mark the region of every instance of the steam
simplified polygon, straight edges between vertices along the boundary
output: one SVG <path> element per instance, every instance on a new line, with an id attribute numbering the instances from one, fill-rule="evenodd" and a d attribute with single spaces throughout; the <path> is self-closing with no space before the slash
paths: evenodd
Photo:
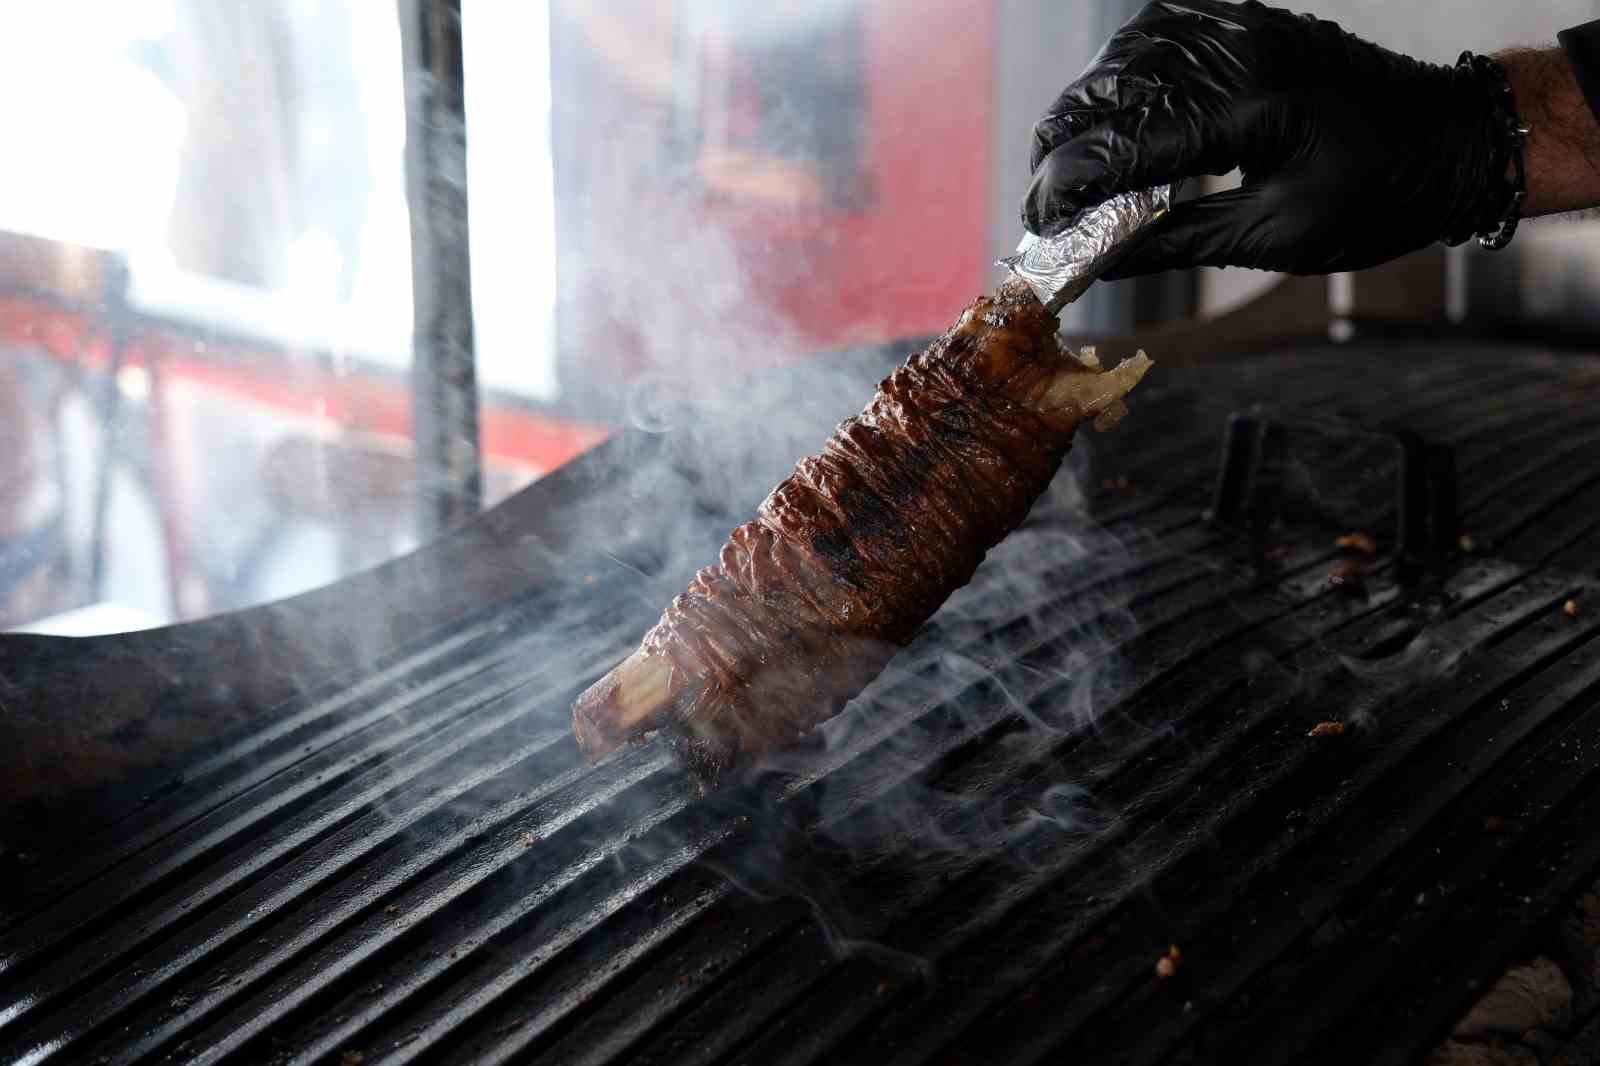
<path id="1" fill-rule="evenodd" d="M 1378 660 L 1340 654 L 1339 662 L 1351 674 L 1361 679 L 1420 684 L 1453 674 L 1460 663 L 1471 649 L 1467 643 L 1429 629 L 1417 634 L 1396 654 Z"/>
<path id="2" fill-rule="evenodd" d="M 1129 549 L 1087 517 L 1081 476 L 1093 433 L 1085 426 L 1073 456 L 1022 527 L 990 554 L 972 585 L 955 594 L 926 629 L 846 711 L 698 805 L 687 829 L 658 811 L 624 811 L 655 828 L 634 838 L 619 861 L 629 868 L 692 852 L 744 893 L 805 899 L 837 953 L 866 955 L 917 976 L 931 975 L 930 961 L 907 956 L 883 939 L 893 894 L 861 895 L 862 878 L 911 896 L 986 859 L 1042 871 L 1089 844 L 1116 822 L 1084 783 L 1063 778 L 1055 754 L 1093 731 L 1127 685 L 1117 646 L 1137 629 L 1123 587 L 1105 577 L 1125 567 Z M 882 376 L 927 338 L 906 338 L 897 352 L 866 347 L 819 362 L 809 323 L 790 321 L 775 305 L 771 269 L 800 284 L 816 269 L 800 249 L 825 243 L 765 242 L 752 236 L 748 218 L 725 224 L 711 211 L 692 158 L 669 143 L 656 100 L 638 109 L 572 116 L 602 142 L 563 203 L 564 242 L 560 250 L 562 392 L 607 410 L 626 431 L 608 446 L 612 467 L 593 476 L 624 488 L 597 492 L 566 519 L 562 537 L 520 543 L 527 563 L 575 574 L 571 587 L 540 603 L 514 653 L 541 672 L 529 685 L 574 695 L 632 651 L 645 628 L 801 457 L 816 452 L 838 421 L 862 410 Z M 823 5 L 784 5 L 754 17 L 750 33 L 791 33 L 784 17 L 822 19 Z M 705 849 L 707 818 L 745 827 L 739 847 Z M 622 789 L 594 803 L 634 804 L 636 793 Z M 767 134 L 778 157 L 788 150 L 781 127 Z M 786 208 L 767 202 L 758 216 L 771 221 Z"/>
<path id="3" fill-rule="evenodd" d="M 789 897 L 805 900 L 836 953 L 863 956 L 911 977 L 932 977 L 932 961 L 904 954 L 883 937 L 889 900 L 861 897 L 856 889 L 862 862 L 919 885 L 996 859 L 1028 872 L 1047 869 L 1088 846 L 1115 823 L 1087 785 L 1062 777 L 1051 755 L 1094 730 L 1127 686 L 1117 646 L 1137 630 L 1124 587 L 1104 577 L 1127 566 L 1128 549 L 1084 514 L 1080 459 L 1065 466 L 1026 524 L 992 552 L 973 583 L 953 596 L 921 635 L 842 713 L 703 802 L 751 825 L 742 846 L 704 860 L 733 886 L 758 898 Z M 838 420 L 861 409 L 890 361 L 881 356 L 795 372 L 769 371 L 724 379 L 688 372 L 717 387 L 711 391 L 670 390 L 671 404 L 652 403 L 649 410 L 666 414 L 636 423 L 661 443 L 653 456 L 621 455 L 630 502 L 623 513 L 603 516 L 585 539 L 599 543 L 615 528 L 627 531 L 622 543 L 601 548 L 619 585 L 649 624 L 698 567 L 713 563 L 721 542 L 801 456 L 815 451 Z M 578 691 L 632 650 L 641 634 L 637 615 L 631 623 L 596 627 L 579 648 L 550 650 L 537 661 L 565 661 L 574 671 L 561 685 Z M 630 844 L 631 866 L 695 844 L 663 826 Z M 1006 780 L 1005 770 L 1031 767 L 1022 780 Z M 976 748 L 983 754 L 963 763 L 963 752 Z"/>
<path id="4" fill-rule="evenodd" d="M 789 897 L 805 900 L 835 953 L 864 956 L 910 977 L 931 977 L 932 961 L 904 954 L 883 938 L 888 901 L 854 892 L 862 863 L 895 870 L 911 884 L 995 858 L 1025 870 L 1042 869 L 1088 843 L 1114 822 L 1085 785 L 1050 776 L 1050 752 L 1094 728 L 1121 690 L 1124 670 L 1114 647 L 1136 630 L 1124 591 L 1112 582 L 1063 598 L 1064 587 L 1122 569 L 1129 551 L 1085 514 L 1081 455 L 1064 468 L 1027 523 L 991 553 L 973 584 L 954 595 L 927 630 L 842 714 L 824 723 L 801 746 L 780 752 L 708 802 L 752 819 L 745 846 L 706 860 L 729 883 L 758 898 Z M 614 296 L 607 317 L 650 325 L 637 333 L 640 370 L 619 399 L 620 417 L 660 445 L 653 457 L 620 453 L 631 505 L 580 539 L 593 544 L 622 529 L 625 545 L 605 549 L 630 599 L 648 605 L 649 622 L 683 588 L 696 568 L 713 563 L 722 540 L 803 457 L 816 451 L 839 420 L 859 412 L 899 355 L 865 351 L 819 364 L 805 362 L 815 352 L 743 284 L 732 239 L 698 219 L 657 212 L 642 225 L 641 262 L 587 264 Z M 632 650 L 641 632 L 620 627 L 595 633 L 595 642 L 564 660 L 588 667 L 568 681 L 578 690 Z M 958 747 L 982 740 L 1005 762 L 984 771 L 946 773 Z M 663 827 L 629 846 L 639 863 L 688 845 Z M 999 765 L 1035 767 L 1035 780 L 1011 783 L 996 777 Z M 1093 446 L 1086 426 L 1078 446 Z"/>
<path id="5" fill-rule="evenodd" d="M 558 282 L 565 290 L 563 391 L 604 399 L 621 433 L 603 451 L 610 469 L 586 459 L 579 467 L 596 485 L 559 511 L 538 536 L 503 527 L 507 553 L 545 586 L 520 612 L 488 623 L 494 683 L 459 684 L 480 700 L 465 716 L 450 687 L 485 675 L 475 659 L 441 676 L 433 693 L 382 701 L 351 727 L 395 713 L 408 719 L 374 772 L 394 773 L 394 785 L 379 801 L 395 834 L 422 820 L 484 832 L 535 797 L 575 792 L 538 832 L 552 834 L 594 813 L 632 843 L 612 853 L 628 869 L 692 854 L 749 895 L 805 899 L 836 953 L 864 956 L 921 978 L 934 974 L 932 963 L 897 950 L 886 932 L 898 905 L 993 857 L 1032 873 L 1052 869 L 1116 824 L 1087 784 L 1064 778 L 1054 754 L 1096 729 L 1127 684 L 1115 647 L 1136 629 L 1124 589 L 1103 577 L 1126 566 L 1128 549 L 1086 517 L 1081 481 L 1090 430 L 1025 525 L 992 552 L 972 585 L 955 594 L 932 623 L 846 711 L 716 795 L 699 800 L 657 749 L 624 751 L 591 776 L 555 756 L 571 699 L 635 648 L 643 631 L 800 457 L 815 452 L 840 419 L 859 412 L 884 374 L 919 342 L 891 352 L 865 346 L 818 363 L 804 323 L 788 321 L 753 281 L 751 262 L 783 259 L 784 276 L 802 279 L 811 267 L 788 247 L 756 247 L 707 216 L 691 168 L 663 161 L 656 117 L 616 117 L 596 128 L 607 144 L 606 161 L 563 209 L 605 233 L 562 248 Z M 523 779 L 525 796 L 489 799 L 478 786 L 492 777 Z M 479 753 L 458 760 L 437 735 L 448 724 L 452 743 Z M 447 846 L 423 834 L 429 856 Z M 461 765 L 475 766 L 470 780 L 455 780 Z M 737 833 L 739 847 L 714 846 Z"/>

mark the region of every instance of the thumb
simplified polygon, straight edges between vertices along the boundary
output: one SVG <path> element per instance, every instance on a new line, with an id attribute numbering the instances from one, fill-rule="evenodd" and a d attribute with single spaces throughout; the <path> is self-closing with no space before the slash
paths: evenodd
<path id="1" fill-rule="evenodd" d="M 1240 188 L 1179 203 L 1102 276 L 1109 281 L 1169 270 L 1208 266 L 1266 267 L 1274 252 L 1272 220 L 1260 210 L 1260 198 L 1254 189 Z"/>

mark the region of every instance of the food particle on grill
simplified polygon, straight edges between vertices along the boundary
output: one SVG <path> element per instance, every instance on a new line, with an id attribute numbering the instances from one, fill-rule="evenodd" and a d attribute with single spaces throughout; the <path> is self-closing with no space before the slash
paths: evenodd
<path id="1" fill-rule="evenodd" d="M 1562 609 L 1564 616 L 1568 618 L 1575 618 L 1578 613 L 1578 606 L 1576 600 L 1568 598 L 1565 602 Z"/>
<path id="2" fill-rule="evenodd" d="M 1335 737 L 1343 736 L 1348 729 L 1344 721 L 1330 720 L 1317 723 L 1307 735 L 1312 738 Z"/>
<path id="3" fill-rule="evenodd" d="M 1458 545 L 1460 550 L 1464 553 L 1473 553 L 1476 549 L 1475 542 L 1471 535 L 1463 533 L 1458 537 Z"/>
<path id="4" fill-rule="evenodd" d="M 1500 816 L 1494 815 L 1490 815 L 1485 820 L 1484 826 L 1485 832 L 1492 834 L 1497 834 L 1502 832 L 1506 829 L 1508 824 L 1506 819 Z"/>
<path id="5" fill-rule="evenodd" d="M 1082 423 L 1104 429 L 1127 412 L 1122 400 L 1152 365 L 1142 351 L 1110 371 L 1072 357 L 1058 339 L 1059 321 L 1015 278 L 969 306 L 953 328 L 886 377 L 862 413 L 841 423 L 818 455 L 806 457 L 723 546 L 716 563 L 700 570 L 631 655 L 577 698 L 572 729 L 590 760 L 655 732 L 706 786 L 754 757 L 790 743 L 835 714 L 877 675 L 954 591 L 968 583 L 985 554 L 1023 521 L 1058 469 Z"/>
<path id="6" fill-rule="evenodd" d="M 384 907 L 384 913 L 388 915 L 398 915 L 400 908 L 395 904 L 391 904 Z"/>
<path id="7" fill-rule="evenodd" d="M 1121 491 L 1125 492 L 1131 490 L 1132 486 L 1130 479 L 1125 476 L 1119 476 L 1115 477 L 1107 477 L 1102 480 L 1102 487 L 1107 490 L 1112 491 Z"/>
<path id="8" fill-rule="evenodd" d="M 345 1050 L 341 1057 L 341 1066 L 361 1066 L 364 1062 L 365 1058 L 364 1053 L 358 1050 Z"/>
<path id="9" fill-rule="evenodd" d="M 530 847 L 539 842 L 539 838 L 530 832 L 525 831 L 521 833 L 520 840 L 524 847 Z"/>
<path id="10" fill-rule="evenodd" d="M 1337 548 L 1349 550 L 1370 556 L 1377 554 L 1378 546 L 1375 538 L 1369 533 L 1357 531 L 1345 534 L 1336 538 L 1335 544 Z"/>
<path id="11" fill-rule="evenodd" d="M 1338 563 L 1331 569 L 1328 579 L 1330 585 L 1341 590 L 1352 591 L 1358 591 L 1362 588 L 1365 576 L 1365 570 L 1361 565 L 1351 560 L 1345 560 Z"/>
<path id="12" fill-rule="evenodd" d="M 1155 965 L 1155 973 L 1158 978 L 1164 980 L 1172 978 L 1177 974 L 1182 962 L 1181 951 L 1177 945 L 1170 945 L 1166 953 L 1159 958 Z"/>

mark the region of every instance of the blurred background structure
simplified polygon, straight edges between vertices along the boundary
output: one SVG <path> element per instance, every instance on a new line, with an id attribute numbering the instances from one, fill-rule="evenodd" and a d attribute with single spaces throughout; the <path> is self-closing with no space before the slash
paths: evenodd
<path id="1" fill-rule="evenodd" d="M 433 531 L 418 524 L 419 498 L 451 490 L 418 478 L 412 387 L 413 279 L 406 157 L 408 114 L 437 87 L 406 62 L 407 5 L 374 0 L 62 0 L 13 10 L 0 46 L 0 123 L 11 144 L 0 178 L 0 627 L 100 633 L 201 617 L 307 590 L 410 549 Z M 820 352 L 931 335 L 995 277 L 992 261 L 1015 245 L 1031 121 L 1137 2 L 818 0 L 751 5 L 722 0 L 513 3 L 465 0 L 463 11 L 466 173 L 445 173 L 470 202 L 471 291 L 479 447 L 486 506 L 557 467 L 622 424 L 656 421 L 684 389 Z M 1409 289 L 1382 297 L 1451 322 L 1593 339 L 1600 279 L 1600 224 L 1575 217 L 1528 226 L 1507 254 L 1422 252 Z M 1402 50 L 1447 62 L 1461 49 L 1549 43 L 1559 28 L 1600 15 L 1594 0 L 1511 7 L 1488 0 L 1451 0 L 1424 10 L 1367 0 L 1324 0 L 1311 9 Z M 1068 331 L 1113 334 L 1232 307 L 1277 279 L 1247 272 L 1205 271 L 1098 287 L 1068 314 Z M 1355 278 L 1329 279 L 1336 309 L 1362 290 Z"/>

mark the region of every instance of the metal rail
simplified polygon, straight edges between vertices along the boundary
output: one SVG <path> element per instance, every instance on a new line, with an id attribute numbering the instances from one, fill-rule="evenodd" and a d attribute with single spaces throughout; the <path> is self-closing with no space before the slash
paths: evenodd
<path id="1" fill-rule="evenodd" d="M 413 348 L 413 403 L 421 536 L 428 538 L 475 515 L 481 508 L 481 464 L 468 227 L 466 139 L 460 0 L 399 0 L 407 118 L 406 169 L 411 231 L 414 317 Z"/>

